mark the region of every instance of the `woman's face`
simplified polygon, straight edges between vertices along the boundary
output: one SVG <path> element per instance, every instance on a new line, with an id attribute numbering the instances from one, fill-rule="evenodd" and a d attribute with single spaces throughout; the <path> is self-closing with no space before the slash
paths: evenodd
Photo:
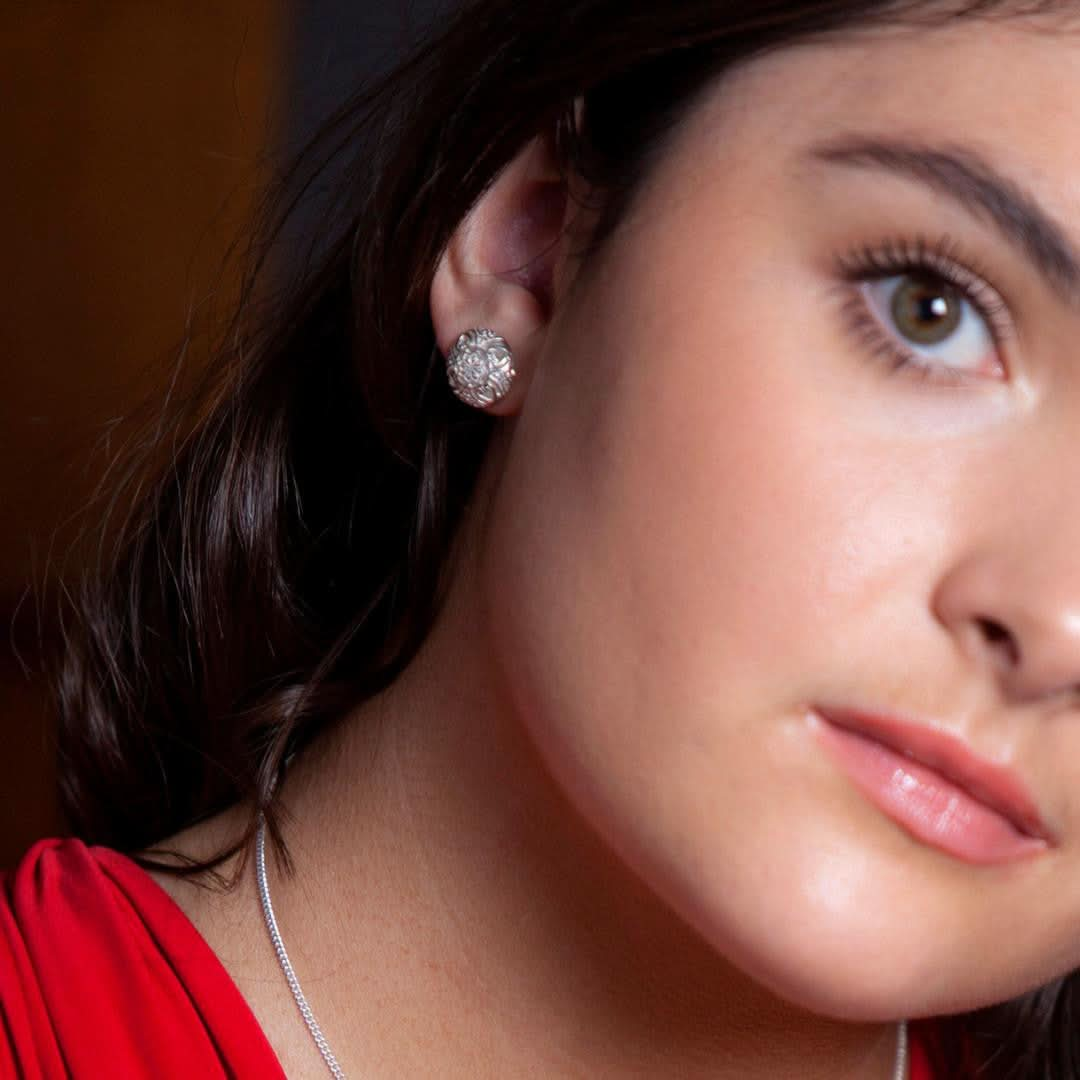
<path id="1" fill-rule="evenodd" d="M 497 663 L 508 673 L 516 707 L 550 768 L 582 813 L 635 870 L 717 949 L 783 996 L 840 1017 L 882 1019 L 957 1011 L 1009 998 L 1080 965 L 1080 712 L 1071 688 L 1080 682 L 1080 287 L 1066 251 L 1080 251 L 1080 35 L 961 19 L 941 29 L 885 32 L 779 52 L 734 73 L 691 114 L 625 222 L 552 320 L 503 464 L 486 539 L 484 591 Z M 1053 839 L 1020 856 L 997 817 L 979 824 L 945 787 L 928 807 L 925 774 L 896 772 L 897 758 L 880 759 L 878 780 L 864 782 L 831 751 L 816 711 L 841 708 L 904 717 L 1013 772 L 1028 790 Z M 1034 258 L 1050 251 L 988 183 L 975 155 L 1001 173 L 1007 198 L 1058 223 L 1063 235 L 1051 276 Z M 941 275 L 904 268 L 919 252 L 969 287 L 943 291 Z"/>

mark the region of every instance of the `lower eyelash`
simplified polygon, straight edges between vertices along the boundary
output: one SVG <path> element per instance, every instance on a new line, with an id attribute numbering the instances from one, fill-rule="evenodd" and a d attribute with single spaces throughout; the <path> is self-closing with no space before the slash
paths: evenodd
<path id="1" fill-rule="evenodd" d="M 954 382 L 964 377 L 960 376 L 950 377 L 941 367 L 922 360 L 913 350 L 907 350 L 883 331 L 877 320 L 868 309 L 865 300 L 860 293 L 850 296 L 841 309 L 847 320 L 849 327 L 861 345 L 865 347 L 872 357 L 880 358 L 889 364 L 892 371 L 909 368 L 920 377 L 935 381 Z"/>
<path id="2" fill-rule="evenodd" d="M 852 252 L 836 256 L 837 273 L 856 291 L 850 291 L 842 309 L 852 331 L 872 355 L 889 361 L 893 371 L 905 368 L 925 379 L 955 385 L 969 382 L 972 377 L 954 373 L 908 349 L 889 336 L 869 309 L 858 285 L 862 283 L 910 273 L 920 273 L 937 278 L 951 286 L 969 302 L 986 322 L 995 343 L 999 348 L 1014 335 L 1007 304 L 970 259 L 966 259 L 960 254 L 957 244 L 947 235 L 931 246 L 920 233 L 913 242 L 902 238 L 889 240 L 877 246 L 865 245 Z"/>

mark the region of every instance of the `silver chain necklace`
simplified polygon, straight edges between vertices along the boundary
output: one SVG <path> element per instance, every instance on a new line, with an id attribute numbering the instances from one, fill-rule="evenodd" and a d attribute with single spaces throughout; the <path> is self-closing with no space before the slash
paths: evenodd
<path id="1" fill-rule="evenodd" d="M 256 837 L 256 871 L 261 903 L 265 921 L 275 952 L 302 1017 L 327 1067 L 336 1080 L 344 1080 L 344 1075 L 304 995 L 291 964 L 278 928 L 272 905 L 268 887 L 265 860 L 265 837 L 264 818 L 260 815 Z"/>
<path id="2" fill-rule="evenodd" d="M 279 962 L 302 1017 L 324 1061 L 335 1080 L 344 1080 L 344 1075 L 304 995 L 291 964 L 278 928 L 271 901 L 267 879 L 265 860 L 265 837 L 264 820 L 260 814 L 256 836 L 256 873 L 262 909 L 266 926 Z M 906 1020 L 901 1020 L 897 1026 L 897 1048 L 892 1080 L 907 1080 L 908 1037 Z"/>

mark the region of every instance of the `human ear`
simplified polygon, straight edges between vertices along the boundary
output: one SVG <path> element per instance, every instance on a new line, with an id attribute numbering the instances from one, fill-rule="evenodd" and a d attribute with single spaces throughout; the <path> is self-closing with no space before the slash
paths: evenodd
<path id="1" fill-rule="evenodd" d="M 515 375 L 508 394 L 487 407 L 489 413 L 506 416 L 519 410 L 532 377 L 554 306 L 557 265 L 564 254 L 567 187 L 556 163 L 551 136 L 542 135 L 527 143 L 490 185 L 455 232 L 442 255 L 431 285 L 430 309 L 438 347 L 446 357 L 464 331 L 487 327 L 505 339 L 512 351 Z"/>

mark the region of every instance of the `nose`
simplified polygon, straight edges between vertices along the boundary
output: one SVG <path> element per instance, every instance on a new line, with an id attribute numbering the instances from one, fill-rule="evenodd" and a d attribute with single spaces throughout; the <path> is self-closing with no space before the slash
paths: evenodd
<path id="1" fill-rule="evenodd" d="M 1020 703 L 1080 696 L 1080 546 L 1046 538 L 1040 543 L 1023 544 L 1014 535 L 1009 542 L 969 555 L 950 568 L 939 583 L 934 596 L 934 612 L 939 622 L 947 628 L 968 661 L 998 681 L 1003 697 Z"/>

